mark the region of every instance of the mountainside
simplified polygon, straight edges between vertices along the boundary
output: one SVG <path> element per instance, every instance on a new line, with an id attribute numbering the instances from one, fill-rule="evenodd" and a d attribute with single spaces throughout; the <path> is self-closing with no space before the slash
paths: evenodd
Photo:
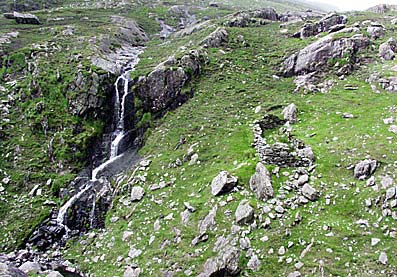
<path id="1" fill-rule="evenodd" d="M 387 5 L 364 12 L 340 14 L 323 12 L 307 1 L 152 1 L 36 1 L 18 2 L 17 13 L 9 1 L 0 1 L 4 14 L 0 19 L 0 276 L 388 276 L 395 276 L 397 264 L 397 157 L 395 152 L 397 128 L 397 70 L 396 57 L 397 13 Z"/>

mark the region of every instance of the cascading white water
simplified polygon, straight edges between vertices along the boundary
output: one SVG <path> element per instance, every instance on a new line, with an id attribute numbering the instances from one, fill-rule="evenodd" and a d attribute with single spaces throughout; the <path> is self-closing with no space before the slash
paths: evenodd
<path id="1" fill-rule="evenodd" d="M 123 157 L 123 153 L 119 154 L 119 146 L 126 133 L 124 124 L 124 120 L 126 109 L 126 99 L 128 95 L 128 85 L 130 78 L 130 74 L 138 63 L 139 61 L 139 55 L 143 53 L 143 47 L 136 47 L 133 52 L 129 48 L 129 52 L 124 54 L 130 58 L 130 59 L 123 73 L 117 79 L 115 83 L 115 100 L 114 111 L 116 119 L 115 129 L 111 134 L 112 139 L 110 147 L 111 149 L 110 158 L 94 169 L 92 171 L 91 180 L 86 183 L 81 189 L 81 190 L 68 200 L 59 210 L 56 221 L 58 225 L 64 227 L 67 233 L 69 232 L 69 228 L 66 226 L 65 221 L 68 209 L 90 189 L 91 189 L 98 179 L 98 174 L 115 161 Z M 91 225 L 93 221 L 96 197 L 93 198 L 92 211 L 90 215 L 91 219 L 90 218 Z M 121 80 L 123 83 L 123 91 L 120 93 L 118 86 Z"/>
<path id="2" fill-rule="evenodd" d="M 68 232 L 68 228 L 64 223 L 65 218 L 68 208 L 73 205 L 77 199 L 79 199 L 82 194 L 83 194 L 92 187 L 92 183 L 87 183 L 83 188 L 82 190 L 81 190 L 67 201 L 60 209 L 58 213 L 56 221 L 58 225 L 65 227 L 65 228 Z"/>

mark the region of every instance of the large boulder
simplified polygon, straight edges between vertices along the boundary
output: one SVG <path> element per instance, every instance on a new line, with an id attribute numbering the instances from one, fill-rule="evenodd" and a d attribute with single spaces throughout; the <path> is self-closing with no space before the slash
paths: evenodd
<path id="1" fill-rule="evenodd" d="M 39 18 L 36 16 L 32 14 L 26 13 L 22 13 L 14 12 L 13 16 L 18 24 L 30 24 L 37 25 L 41 24 Z"/>
<path id="2" fill-rule="evenodd" d="M 256 171 L 254 175 L 251 177 L 250 182 L 250 187 L 255 193 L 257 198 L 261 200 L 265 200 L 274 197 L 274 190 L 272 186 L 272 183 L 270 174 L 266 167 L 261 163 L 258 163 L 256 167 Z"/>
<path id="3" fill-rule="evenodd" d="M 3 277 L 27 277 L 28 275 L 24 272 L 21 270 L 11 266 L 4 263 L 0 263 L 0 276 Z"/>
<path id="4" fill-rule="evenodd" d="M 222 171 L 212 180 L 211 185 L 211 191 L 212 195 L 216 196 L 230 191 L 237 185 L 238 179 L 237 177 L 231 175 L 226 171 Z"/>
<path id="5" fill-rule="evenodd" d="M 382 58 L 386 60 L 393 60 L 395 56 L 395 53 L 397 49 L 397 45 L 396 41 L 392 38 L 391 37 L 388 41 L 380 45 L 379 49 L 379 53 Z"/>
<path id="6" fill-rule="evenodd" d="M 375 171 L 377 167 L 377 161 L 375 160 L 368 159 L 361 161 L 357 164 L 356 165 L 354 169 L 354 177 L 361 180 L 369 178 Z"/>
<path id="7" fill-rule="evenodd" d="M 301 75 L 317 71 L 328 66 L 328 60 L 335 58 L 346 58 L 347 55 L 350 60 L 354 60 L 358 51 L 369 46 L 370 40 L 361 34 L 357 34 L 350 37 L 343 38 L 337 37 L 335 39 L 335 34 L 341 33 L 339 32 L 328 35 L 309 45 L 286 59 L 283 64 L 283 72 L 285 76 Z M 353 28 L 349 28 L 342 31 L 346 32 L 352 32 L 356 30 Z"/>

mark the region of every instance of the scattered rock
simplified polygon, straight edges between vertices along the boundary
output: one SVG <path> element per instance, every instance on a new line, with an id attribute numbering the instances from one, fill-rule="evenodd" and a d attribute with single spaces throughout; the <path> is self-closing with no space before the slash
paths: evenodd
<path id="1" fill-rule="evenodd" d="M 397 49 L 397 45 L 396 41 L 392 38 L 391 37 L 388 41 L 380 45 L 379 49 L 379 53 L 382 58 L 386 60 L 393 60 L 395 56 L 395 53 Z"/>
<path id="2" fill-rule="evenodd" d="M 271 181 L 271 177 L 269 172 L 265 166 L 261 163 L 259 162 L 256 167 L 256 171 L 254 175 L 251 177 L 250 182 L 250 188 L 255 192 L 256 196 L 259 200 L 265 200 L 274 197 L 274 192 Z"/>
<path id="3" fill-rule="evenodd" d="M 383 37 L 385 34 L 385 30 L 384 26 L 378 23 L 374 22 L 369 26 L 368 25 L 367 31 L 370 35 L 372 39 L 377 39 Z"/>
<path id="4" fill-rule="evenodd" d="M 216 196 L 230 191 L 236 186 L 238 181 L 237 177 L 231 175 L 226 171 L 222 171 L 212 180 L 211 187 L 211 191 L 212 195 Z"/>
<path id="5" fill-rule="evenodd" d="M 124 272 L 123 277 L 138 277 L 140 275 L 141 271 L 141 269 L 139 268 L 132 268 L 128 266 L 127 266 L 126 270 Z"/>
<path id="6" fill-rule="evenodd" d="M 28 275 L 23 271 L 19 269 L 13 267 L 4 263 L 0 263 L 0 276 L 5 277 L 27 277 Z"/>
<path id="7" fill-rule="evenodd" d="M 255 255 L 252 255 L 252 256 L 248 262 L 247 266 L 248 268 L 249 269 L 255 272 L 258 271 L 261 265 L 261 263 L 257 255 L 253 254 Z"/>
<path id="8" fill-rule="evenodd" d="M 199 277 L 222 276 L 238 276 L 240 272 L 239 264 L 240 254 L 240 250 L 234 245 L 235 243 L 232 237 L 230 236 L 226 238 L 222 236 L 218 238 L 217 242 L 215 243 L 214 252 L 219 254 L 215 257 L 211 258 L 206 261 L 204 265 L 204 269 L 202 273 L 197 276 Z"/>
<path id="9" fill-rule="evenodd" d="M 142 250 L 137 249 L 133 247 L 132 246 L 128 253 L 128 256 L 132 259 L 136 258 L 142 254 Z"/>
<path id="10" fill-rule="evenodd" d="M 145 193 L 144 189 L 142 187 L 138 186 L 134 186 L 131 191 L 131 201 L 140 201 L 143 197 Z"/>
<path id="11" fill-rule="evenodd" d="M 292 103 L 285 108 L 282 113 L 283 113 L 284 119 L 292 124 L 297 122 L 297 116 L 298 110 L 295 104 Z"/>
<path id="12" fill-rule="evenodd" d="M 377 161 L 368 159 L 367 159 L 360 162 L 355 166 L 354 171 L 354 177 L 358 179 L 363 180 L 369 178 L 375 171 L 377 167 Z"/>
<path id="13" fill-rule="evenodd" d="M 244 225 L 242 224 L 247 224 L 253 221 L 254 217 L 254 210 L 247 200 L 242 200 L 236 210 L 235 214 L 236 222 L 239 224 Z"/>
<path id="14" fill-rule="evenodd" d="M 302 194 L 307 198 L 312 201 L 313 201 L 317 200 L 319 196 L 318 197 L 318 192 L 313 187 L 306 183 L 302 188 Z"/>
<path id="15" fill-rule="evenodd" d="M 386 265 L 388 262 L 388 258 L 386 253 L 385 252 L 381 252 L 378 260 L 381 264 Z"/>
<path id="16" fill-rule="evenodd" d="M 377 238 L 372 238 L 371 241 L 371 246 L 376 246 L 381 240 Z"/>
<path id="17" fill-rule="evenodd" d="M 216 223 L 215 221 L 216 211 L 217 213 L 217 208 L 216 206 L 212 208 L 205 218 L 201 221 L 200 222 L 198 227 L 199 229 L 199 233 L 202 234 L 206 233 L 208 229 L 212 228 Z"/>

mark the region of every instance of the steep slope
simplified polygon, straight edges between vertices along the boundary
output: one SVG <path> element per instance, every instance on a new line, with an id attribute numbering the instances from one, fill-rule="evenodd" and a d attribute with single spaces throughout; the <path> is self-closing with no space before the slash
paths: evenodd
<path id="1" fill-rule="evenodd" d="M 235 8 L 226 7 L 174 6 L 177 2 L 127 5 L 107 1 L 108 9 L 93 9 L 101 2 L 93 1 L 53 10 L 35 12 L 44 25 L 18 25 L 13 21 L 0 19 L 2 33 L 0 82 L 2 122 L 1 126 L 0 247 L 5 254 L 0 254 L 1 270 L 4 262 L 28 270 L 27 260 L 39 264 L 29 272 L 44 276 L 54 269 L 67 274 L 78 271 L 93 276 L 296 276 L 304 275 L 377 276 L 394 274 L 396 266 L 396 179 L 395 134 L 397 81 L 394 57 L 397 47 L 391 37 L 396 36 L 395 19 L 371 13 L 350 14 L 345 17 L 332 14 L 320 19 L 316 12 L 277 14 L 271 9 L 235 13 Z M 132 161 L 122 160 L 100 168 L 114 157 L 112 147 L 119 134 L 128 130 L 119 124 L 122 118 L 133 135 L 125 144 L 133 148 Z M 116 158 L 127 152 L 116 149 Z"/>

